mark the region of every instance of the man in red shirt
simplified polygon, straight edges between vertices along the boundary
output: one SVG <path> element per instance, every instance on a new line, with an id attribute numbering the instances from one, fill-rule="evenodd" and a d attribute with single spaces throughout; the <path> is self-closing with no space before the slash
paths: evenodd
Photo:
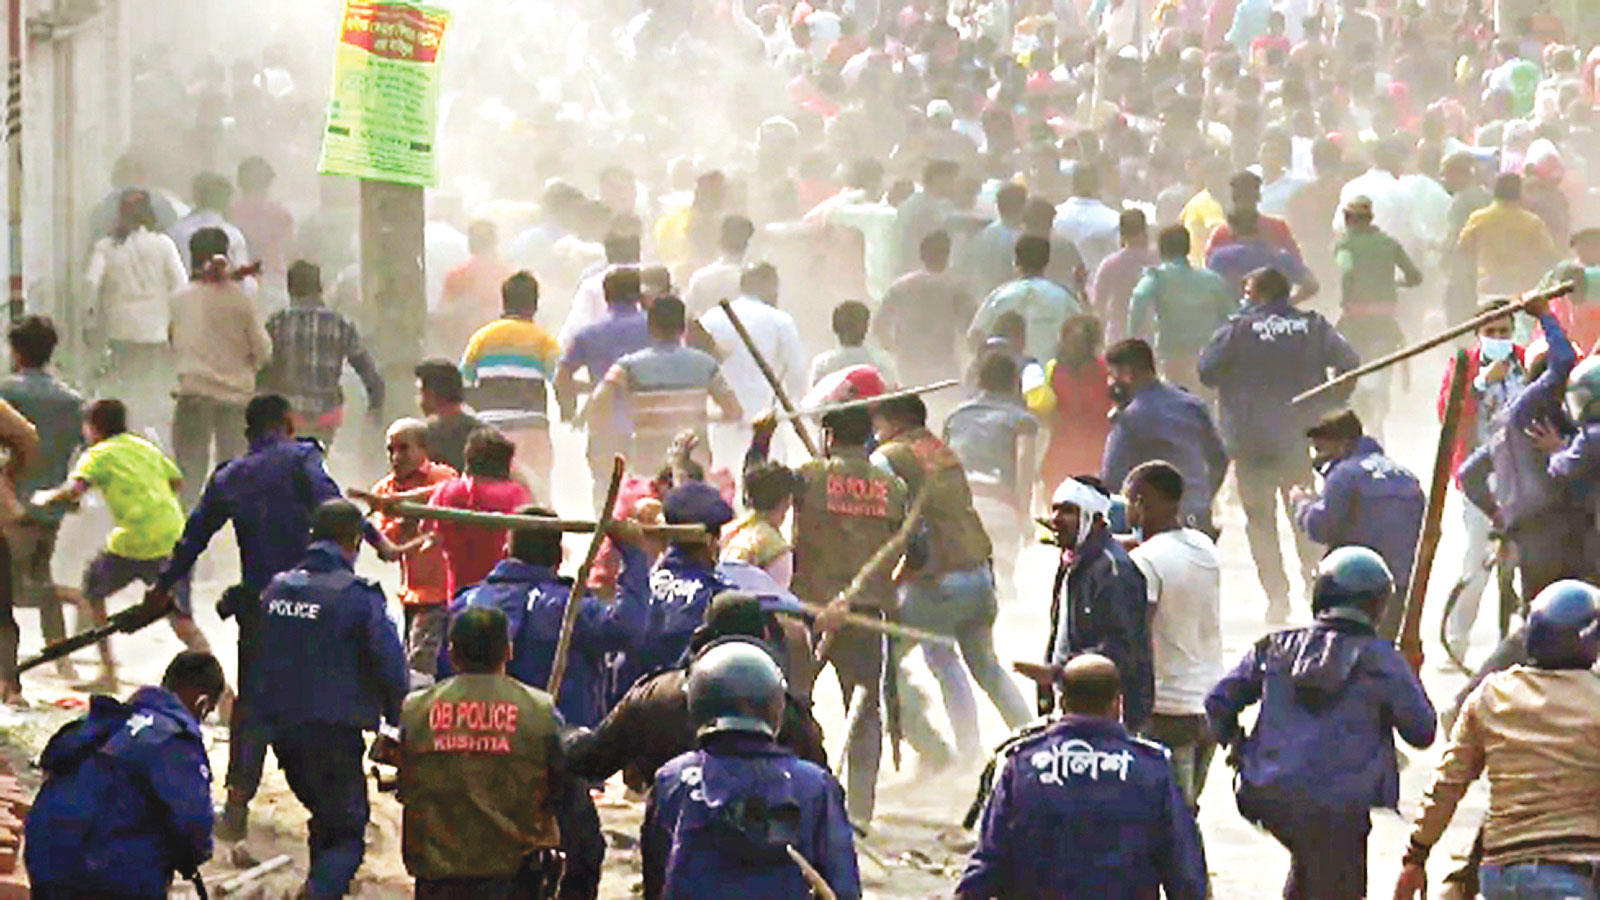
<path id="1" fill-rule="evenodd" d="M 1219 247 L 1249 239 L 1260 240 L 1274 249 L 1289 253 L 1298 260 L 1302 258 L 1300 247 L 1295 240 L 1287 222 L 1281 218 L 1260 214 L 1259 209 L 1262 185 L 1261 177 L 1248 169 L 1235 175 L 1230 182 L 1232 204 L 1226 221 L 1213 230 L 1206 248 L 1206 258 Z M 1249 233 L 1236 233 L 1236 225 L 1242 223 L 1249 227 Z"/>
<path id="2" fill-rule="evenodd" d="M 422 521 L 383 514 L 377 522 L 381 533 L 404 552 L 401 561 L 403 585 L 402 596 L 408 665 L 412 671 L 433 676 L 448 621 L 447 604 L 450 597 L 448 571 L 443 547 L 433 541 L 418 541 L 422 536 Z M 438 486 L 458 476 L 450 466 L 430 460 L 426 449 L 427 422 L 407 417 L 390 425 L 386 439 L 391 471 L 370 490 L 373 497 L 425 502 Z"/>
<path id="3" fill-rule="evenodd" d="M 469 223 L 467 236 L 470 257 L 446 274 L 444 279 L 432 337 L 438 340 L 438 348 L 452 356 L 456 355 L 478 329 L 499 317 L 501 312 L 501 286 L 515 272 L 499 255 L 497 231 L 493 223 L 484 219 Z"/>
<path id="4" fill-rule="evenodd" d="M 465 473 L 441 484 L 435 489 L 429 501 L 434 506 L 498 513 L 512 513 L 533 501 L 526 487 L 512 479 L 512 463 L 516 451 L 512 442 L 496 429 L 485 427 L 473 432 L 467 441 Z M 481 582 L 504 556 L 507 530 L 444 522 L 431 522 L 429 527 L 443 548 L 448 576 L 447 596 L 453 596 L 461 589 Z"/>

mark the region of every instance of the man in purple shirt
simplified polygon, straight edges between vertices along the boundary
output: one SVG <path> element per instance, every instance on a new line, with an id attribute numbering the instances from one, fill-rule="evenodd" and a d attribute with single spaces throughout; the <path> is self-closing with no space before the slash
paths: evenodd
<path id="1" fill-rule="evenodd" d="M 562 420 L 572 423 L 581 394 L 594 390 L 619 358 L 649 346 L 650 340 L 646 314 L 640 307 L 641 285 L 639 268 L 618 266 L 606 274 L 602 283 L 608 312 L 603 319 L 578 330 L 564 349 L 554 381 L 554 388 Z M 608 471 L 612 455 L 625 449 L 628 427 L 627 409 L 614 409 L 611 415 L 588 421 L 587 455 L 592 472 Z M 579 370 L 586 370 L 587 384 L 581 384 L 575 379 Z"/>
<path id="2" fill-rule="evenodd" d="M 1090 284 L 1091 309 L 1107 323 L 1109 342 L 1113 343 L 1123 338 L 1131 294 L 1146 268 L 1156 265 L 1159 261 L 1149 247 L 1147 219 L 1143 210 L 1135 208 L 1122 211 L 1119 223 L 1120 249 L 1109 256 L 1097 267 Z"/>

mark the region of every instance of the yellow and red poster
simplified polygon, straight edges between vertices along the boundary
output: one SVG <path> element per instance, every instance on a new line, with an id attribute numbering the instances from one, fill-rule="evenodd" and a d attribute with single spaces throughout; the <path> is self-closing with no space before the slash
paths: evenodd
<path id="1" fill-rule="evenodd" d="M 450 15 L 445 9 L 389 0 L 345 0 L 319 169 L 321 173 L 426 187 L 438 184 L 436 143 L 439 59 Z"/>

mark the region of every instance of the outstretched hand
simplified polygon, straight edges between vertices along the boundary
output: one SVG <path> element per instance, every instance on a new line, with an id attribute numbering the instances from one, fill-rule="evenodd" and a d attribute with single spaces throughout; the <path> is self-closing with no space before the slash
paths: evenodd
<path id="1" fill-rule="evenodd" d="M 1415 900 L 1426 897 L 1426 874 L 1423 866 L 1415 863 L 1408 863 L 1403 866 L 1395 887 L 1393 896 L 1395 900 Z"/>

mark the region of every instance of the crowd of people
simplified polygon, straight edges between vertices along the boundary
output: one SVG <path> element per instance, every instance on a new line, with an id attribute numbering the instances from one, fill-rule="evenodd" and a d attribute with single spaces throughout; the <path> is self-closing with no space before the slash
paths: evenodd
<path id="1" fill-rule="evenodd" d="M 1597 897 L 1595 664 L 1600 648 L 1600 53 L 1584 23 L 1541 14 L 1507 21 L 1481 3 L 1130 1 L 732 3 L 594 6 L 529 38 L 569 63 L 526 97 L 499 93 L 529 75 L 491 52 L 509 37 L 461 15 L 469 55 L 440 136 L 447 187 L 428 199 L 426 359 L 381 359 L 366 343 L 397 325 L 360 298 L 356 213 L 348 183 L 309 178 L 316 120 L 285 59 L 193 73 L 196 124 L 153 135 L 119 164 L 88 256 L 85 397 L 51 366 L 60 334 L 45 314 L 11 324 L 12 377 L 0 383 L 0 440 L 9 450 L 0 682 L 6 702 L 24 705 L 14 605 L 37 606 L 46 643 L 66 637 L 65 606 L 104 627 L 111 598 L 134 581 L 187 647 L 162 680 L 122 701 L 110 642 L 102 641 L 90 712 L 52 739 L 26 838 L 33 889 L 45 897 L 156 896 L 222 848 L 239 865 L 268 750 L 311 817 L 306 898 L 345 896 L 362 862 L 370 810 L 366 754 L 397 768 L 405 863 L 421 898 L 596 897 L 606 848 L 590 789 L 615 775 L 649 795 L 639 844 L 646 898 L 862 896 L 853 842 L 873 828 L 881 762 L 908 743 L 925 773 L 982 766 L 975 682 L 1014 735 L 989 764 L 967 824 L 978 833 L 957 897 L 1209 897 L 1213 892 L 1195 812 L 1219 748 L 1234 771 L 1238 810 L 1291 852 L 1286 898 L 1366 897 L 1369 811 L 1399 802 L 1395 739 L 1426 748 L 1442 715 L 1450 743 L 1419 813 L 1394 896 L 1422 896 L 1428 855 L 1472 780 L 1491 781 L 1488 822 L 1448 888 L 1461 898 Z M 1449 704 L 1427 696 L 1414 652 L 1397 649 L 1429 500 L 1424 483 L 1383 446 L 1416 435 L 1423 355 L 1299 401 L 1328 379 L 1475 317 L 1441 383 L 1439 418 L 1465 383 L 1448 470 L 1461 496 L 1466 552 L 1442 627 L 1446 652 L 1466 661 L 1483 592 L 1500 570 L 1502 642 Z M 1236 504 L 1263 597 L 1263 637 L 1232 665 L 1224 656 L 1221 522 Z M 216 604 L 238 627 L 232 687 L 194 619 L 196 564 L 231 523 L 241 576 Z M 63 516 L 96 490 L 114 525 L 76 589 L 55 584 L 51 567 Z M 350 372 L 385 434 L 388 471 L 368 489 L 343 490 L 328 472 L 329 448 L 366 467 L 378 428 L 343 428 Z M 831 665 L 846 707 L 836 782 L 810 698 Z M 199 724 L 216 709 L 229 727 L 224 801 L 215 814 Z M 1049 608 L 1042 646 L 996 646 L 1002 604 Z M 595 564 L 568 575 L 558 510 L 599 520 Z M 1060 553 L 1048 597 L 1017 576 L 1039 527 Z M 363 542 L 399 570 L 399 627 L 381 586 L 353 569 Z M 206 151 L 186 193 L 162 144 L 176 136 Z M 916 649 L 939 685 L 944 715 L 902 671 Z M 274 162 L 252 152 L 275 128 L 289 135 Z M 415 406 L 389 382 L 412 367 Z M 575 501 L 573 473 L 588 469 L 592 492 Z M 1519 296 L 1570 282 L 1555 299 Z"/>

